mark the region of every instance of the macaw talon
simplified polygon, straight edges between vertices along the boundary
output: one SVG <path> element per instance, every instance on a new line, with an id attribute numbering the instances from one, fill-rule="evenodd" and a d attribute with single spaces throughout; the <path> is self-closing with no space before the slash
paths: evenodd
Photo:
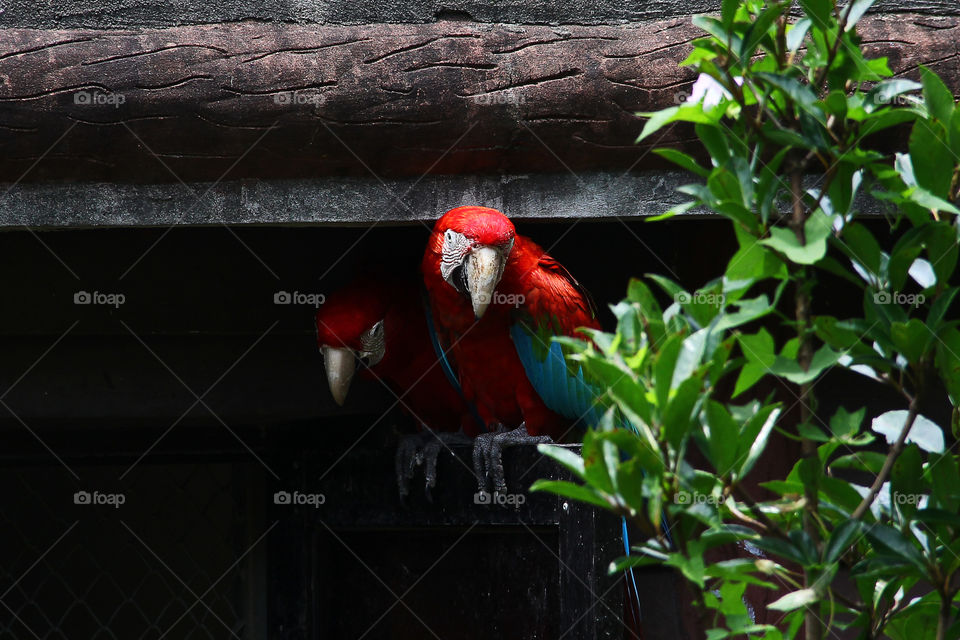
<path id="1" fill-rule="evenodd" d="M 478 436 L 474 450 L 474 468 L 479 480 L 481 491 L 485 491 L 487 484 L 486 479 L 490 477 L 493 490 L 499 493 L 505 493 L 508 489 L 505 478 L 505 472 L 502 460 L 502 452 L 505 448 L 521 445 L 534 445 L 554 442 L 549 436 L 532 436 L 527 431 L 525 423 L 521 423 L 519 427 L 510 431 L 501 425 L 496 431 Z"/>
<path id="2" fill-rule="evenodd" d="M 424 425 L 424 439 L 428 441 L 424 449 L 424 464 L 425 490 L 428 500 L 432 500 L 431 491 L 436 485 L 438 474 L 438 459 L 442 450 L 448 451 L 451 455 L 455 455 L 451 448 L 452 445 L 461 445 L 471 443 L 472 439 L 461 432 L 435 432 Z"/>
<path id="3" fill-rule="evenodd" d="M 404 499 L 409 493 L 409 482 L 413 477 L 416 468 L 419 464 L 418 459 L 422 461 L 422 436 L 418 434 L 401 435 L 395 456 L 395 470 L 400 498 Z"/>
<path id="4" fill-rule="evenodd" d="M 453 454 L 451 446 L 469 443 L 473 440 L 461 432 L 435 432 L 425 425 L 422 425 L 423 432 L 401 436 L 395 459 L 396 474 L 401 498 L 405 498 L 409 493 L 409 482 L 415 475 L 417 467 L 423 466 L 425 481 L 425 494 L 428 500 L 432 502 L 431 490 L 436 486 L 438 475 L 438 462 L 441 451 L 446 450 Z"/>
<path id="5" fill-rule="evenodd" d="M 478 484 L 479 491 L 483 492 L 487 490 L 487 478 L 489 451 L 493 443 L 493 439 L 497 434 L 502 433 L 506 430 L 504 425 L 498 424 L 493 431 L 484 433 L 478 434 L 474 440 L 472 455 L 474 471 Z"/>

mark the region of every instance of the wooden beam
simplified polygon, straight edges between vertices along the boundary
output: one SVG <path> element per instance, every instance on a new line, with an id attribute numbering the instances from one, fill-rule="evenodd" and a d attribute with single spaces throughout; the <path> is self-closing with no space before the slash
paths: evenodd
<path id="1" fill-rule="evenodd" d="M 250 22 L 122 31 L 0 29 L 0 181 L 55 179 L 163 182 L 249 178 L 296 178 L 336 175 L 416 176 L 425 173 L 515 173 L 596 169 L 645 169 L 663 166 L 647 145 L 633 145 L 642 123 L 633 114 L 683 101 L 692 79 L 689 70 L 677 68 L 698 33 L 687 17 L 619 26 L 511 26 L 447 21 L 420 25 L 325 26 Z M 861 30 L 870 55 L 886 55 L 897 72 L 914 76 L 920 63 L 928 64 L 957 86 L 960 76 L 960 18 L 907 14 L 874 16 L 864 20 Z M 690 134 L 680 127 L 653 138 L 652 145 L 688 144 Z"/>

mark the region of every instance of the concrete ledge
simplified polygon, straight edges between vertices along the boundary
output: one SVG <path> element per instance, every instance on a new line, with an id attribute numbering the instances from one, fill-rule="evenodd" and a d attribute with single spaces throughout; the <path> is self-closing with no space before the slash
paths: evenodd
<path id="1" fill-rule="evenodd" d="M 329 178 L 321 180 L 227 181 L 214 185 L 200 183 L 187 186 L 176 184 L 64 183 L 33 183 L 16 185 L 8 194 L 0 211 L 0 228 L 30 227 L 35 228 L 133 227 L 200 225 L 297 225 L 403 223 L 432 220 L 450 208 L 466 204 L 481 204 L 501 209 L 514 218 L 565 219 L 582 218 L 645 217 L 660 214 L 686 198 L 674 188 L 693 179 L 679 172 L 652 172 L 639 175 L 599 172 L 579 174 L 542 174 L 501 176 L 429 176 L 420 180 L 410 179 L 379 180 L 372 178 Z"/>

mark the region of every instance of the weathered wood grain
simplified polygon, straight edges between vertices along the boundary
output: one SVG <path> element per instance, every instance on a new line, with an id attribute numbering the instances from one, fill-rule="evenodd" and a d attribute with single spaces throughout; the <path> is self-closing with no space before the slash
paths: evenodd
<path id="1" fill-rule="evenodd" d="M 293 178 L 374 173 L 387 176 L 451 173 L 556 171 L 663 167 L 646 145 L 633 145 L 641 125 L 634 112 L 660 108 L 685 99 L 691 72 L 677 68 L 698 33 L 685 18 L 618 26 L 513 26 L 455 22 L 414 25 L 323 26 L 238 23 L 125 31 L 0 29 L 0 181 L 51 179 L 130 181 L 216 180 L 221 177 Z M 960 18 L 908 14 L 869 17 L 861 29 L 872 54 L 887 55 L 897 72 L 913 75 L 924 62 L 957 84 L 960 79 Z M 654 137 L 652 145 L 684 145 L 686 134 L 679 128 Z"/>

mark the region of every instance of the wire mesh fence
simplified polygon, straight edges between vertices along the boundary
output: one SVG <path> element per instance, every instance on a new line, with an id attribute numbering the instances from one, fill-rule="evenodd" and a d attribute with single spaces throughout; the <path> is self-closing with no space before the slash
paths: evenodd
<path id="1" fill-rule="evenodd" d="M 163 638 L 193 640 L 263 637 L 258 618 L 263 550 L 253 544 L 263 530 L 262 499 L 256 490 L 260 474 L 255 464 L 224 462 L 186 462 L 140 463 L 127 473 L 130 464 L 100 463 L 70 464 L 77 477 L 61 465 L 7 466 L 0 469 L 0 638 L 37 638 L 43 640 L 159 640 Z"/>

